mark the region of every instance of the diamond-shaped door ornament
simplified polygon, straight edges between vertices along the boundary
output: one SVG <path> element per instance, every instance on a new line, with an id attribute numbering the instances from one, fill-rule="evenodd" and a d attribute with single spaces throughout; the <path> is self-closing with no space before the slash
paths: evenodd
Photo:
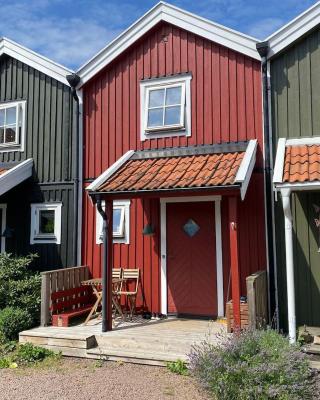
<path id="1" fill-rule="evenodd" d="M 200 228 L 194 220 L 190 219 L 189 219 L 185 224 L 183 227 L 184 232 L 190 237 L 192 237 L 198 232 Z"/>

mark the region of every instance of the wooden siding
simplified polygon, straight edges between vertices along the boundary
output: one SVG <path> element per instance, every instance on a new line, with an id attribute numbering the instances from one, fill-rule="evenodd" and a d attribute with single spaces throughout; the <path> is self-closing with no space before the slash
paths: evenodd
<path id="1" fill-rule="evenodd" d="M 84 87 L 84 111 L 85 115 L 84 134 L 84 179 L 95 178 L 127 151 L 131 149 L 135 150 L 177 146 L 187 146 L 245 140 L 257 138 L 262 146 L 262 116 L 260 63 L 233 51 L 169 25 L 164 24 L 146 35 L 138 44 L 127 51 L 115 62 L 105 69 Z M 155 139 L 140 141 L 140 80 L 149 78 L 182 73 L 187 72 L 192 74 L 191 86 L 192 136 Z M 261 146 L 258 152 L 258 166 L 261 166 Z M 162 41 L 167 34 L 168 42 Z"/>
<path id="2" fill-rule="evenodd" d="M 73 119 L 73 101 L 69 87 L 14 59 L 5 55 L 0 58 L 0 103 L 15 100 L 26 100 L 25 143 L 25 152 L 14 152 L 0 153 L 0 162 L 17 161 L 33 158 L 37 180 L 41 182 L 58 182 L 72 179 L 73 145 L 72 123 Z"/>
<path id="3" fill-rule="evenodd" d="M 13 238 L 6 239 L 6 251 L 12 253 L 19 255 L 23 255 L 31 253 L 37 253 L 39 257 L 35 260 L 34 265 L 38 269 L 44 271 L 53 268 L 64 266 L 72 266 L 73 260 L 72 254 L 73 234 L 73 185 L 58 185 L 54 186 L 50 185 L 43 186 L 33 185 L 30 179 L 10 191 L 0 198 L 0 203 L 7 203 L 7 226 L 14 229 L 14 233 Z M 30 232 L 31 210 L 30 204 L 40 202 L 62 202 L 61 245 L 52 244 L 30 245 Z"/>
<path id="4" fill-rule="evenodd" d="M 74 138 L 73 122 L 75 118 L 74 102 L 72 98 L 70 88 L 63 84 L 7 55 L 3 55 L 0 59 L 0 102 L 26 100 L 25 137 L 25 150 L 21 152 L 16 151 L 0 153 L 0 162 L 21 161 L 31 157 L 34 161 L 34 172 L 33 177 L 7 193 L 0 198 L 0 203 L 7 203 L 7 225 L 15 230 L 14 238 L 6 240 L 6 250 L 20 255 L 37 252 L 39 257 L 34 264 L 42 270 L 64 266 L 69 266 L 73 264 L 72 253 L 73 231 L 72 227 L 73 215 L 73 200 Z M 62 230 L 61 245 L 50 244 L 30 245 L 30 225 L 31 219 L 30 202 L 62 201 Z"/>
<path id="5" fill-rule="evenodd" d="M 265 250 L 264 210 L 262 162 L 262 112 L 260 63 L 228 49 L 167 24 L 161 24 L 147 34 L 138 42 L 84 86 L 84 178 L 87 182 L 99 175 L 128 150 L 207 144 L 245 140 L 257 138 L 259 143 L 256 169 L 245 200 L 240 206 L 241 286 L 242 294 L 246 294 L 245 277 L 251 273 L 266 267 Z M 192 137 L 181 137 L 165 138 L 140 141 L 140 83 L 142 79 L 182 73 L 191 72 Z M 142 291 L 138 299 L 139 304 L 155 312 L 160 311 L 160 208 L 159 199 L 146 198 L 132 201 L 130 211 L 130 245 L 114 244 L 114 267 L 139 267 L 142 272 Z M 82 254 L 82 263 L 88 265 L 94 276 L 101 276 L 102 246 L 95 244 L 95 233 L 96 227 L 95 210 L 87 194 L 84 192 Z M 230 272 L 229 253 L 228 208 L 224 198 L 222 205 L 223 251 L 225 297 L 227 293 Z M 148 221 L 154 226 L 156 234 L 152 237 L 142 236 L 142 230 Z M 168 38 L 167 42 L 162 41 L 164 36 Z"/>
<path id="6" fill-rule="evenodd" d="M 317 29 L 271 61 L 271 85 L 273 146 L 275 154 L 278 139 L 282 137 L 290 138 L 320 136 L 320 30 Z M 318 193 L 301 193 L 292 195 L 292 209 L 294 216 L 294 248 L 297 324 L 320 325 L 320 315 L 317 307 L 320 301 L 320 271 L 319 266 L 320 260 L 318 231 L 316 231 L 314 219 L 320 217 L 315 214 L 313 204 L 320 205 L 320 197 Z M 285 258 L 285 245 L 282 203 L 281 196 L 275 205 L 276 247 L 279 288 L 280 318 L 282 326 L 286 326 L 287 314 L 287 304 Z"/>

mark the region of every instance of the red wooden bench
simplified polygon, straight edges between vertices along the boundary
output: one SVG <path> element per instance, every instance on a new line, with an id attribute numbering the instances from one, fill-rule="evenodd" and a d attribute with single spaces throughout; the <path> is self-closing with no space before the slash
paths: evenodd
<path id="1" fill-rule="evenodd" d="M 70 319 L 84 314 L 89 313 L 93 306 L 95 299 L 91 287 L 85 286 L 82 287 L 74 288 L 63 291 L 55 292 L 51 294 L 51 299 L 52 303 L 51 307 L 52 317 L 52 325 L 60 327 L 68 327 Z"/>

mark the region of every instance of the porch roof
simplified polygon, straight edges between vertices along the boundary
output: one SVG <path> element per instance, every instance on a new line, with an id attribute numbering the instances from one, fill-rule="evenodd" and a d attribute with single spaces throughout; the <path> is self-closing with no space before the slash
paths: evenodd
<path id="1" fill-rule="evenodd" d="M 215 145 L 159 149 L 161 150 L 129 151 L 94 181 L 87 189 L 92 192 L 107 193 L 122 193 L 153 192 L 171 190 L 229 188 L 239 188 L 243 199 L 244 198 L 254 165 L 257 143 L 256 139 L 250 141 Z"/>
<path id="2" fill-rule="evenodd" d="M 311 138 L 287 139 L 279 139 L 278 144 L 273 182 L 276 189 L 287 188 L 293 190 L 309 190 L 313 188 L 319 188 L 320 184 L 320 137 L 313 137 Z"/>
<path id="3" fill-rule="evenodd" d="M 17 163 L 10 162 L 6 163 L 0 163 L 0 195 L 1 195 L 7 192 L 11 189 L 31 176 L 32 176 L 33 159 L 28 159 L 24 161 Z"/>

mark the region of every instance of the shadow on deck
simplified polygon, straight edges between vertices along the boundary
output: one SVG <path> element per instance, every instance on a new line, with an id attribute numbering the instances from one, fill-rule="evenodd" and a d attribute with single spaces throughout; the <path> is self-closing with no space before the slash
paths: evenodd
<path id="1" fill-rule="evenodd" d="M 226 330 L 225 325 L 215 321 L 175 318 L 157 321 L 153 320 L 145 320 L 137 316 L 133 321 L 127 322 L 116 320 L 114 330 L 106 333 L 101 333 L 101 323 L 98 319 L 93 320 L 87 325 L 77 325 L 66 328 L 54 327 L 40 327 L 21 332 L 19 338 L 20 343 L 28 342 L 57 351 L 61 351 L 63 355 L 69 356 L 116 361 L 120 361 L 153 365 L 164 365 L 169 361 L 174 361 L 178 359 L 187 360 L 187 355 L 191 349 L 192 345 L 197 344 L 206 339 L 213 343 L 217 342 L 216 334 Z"/>

